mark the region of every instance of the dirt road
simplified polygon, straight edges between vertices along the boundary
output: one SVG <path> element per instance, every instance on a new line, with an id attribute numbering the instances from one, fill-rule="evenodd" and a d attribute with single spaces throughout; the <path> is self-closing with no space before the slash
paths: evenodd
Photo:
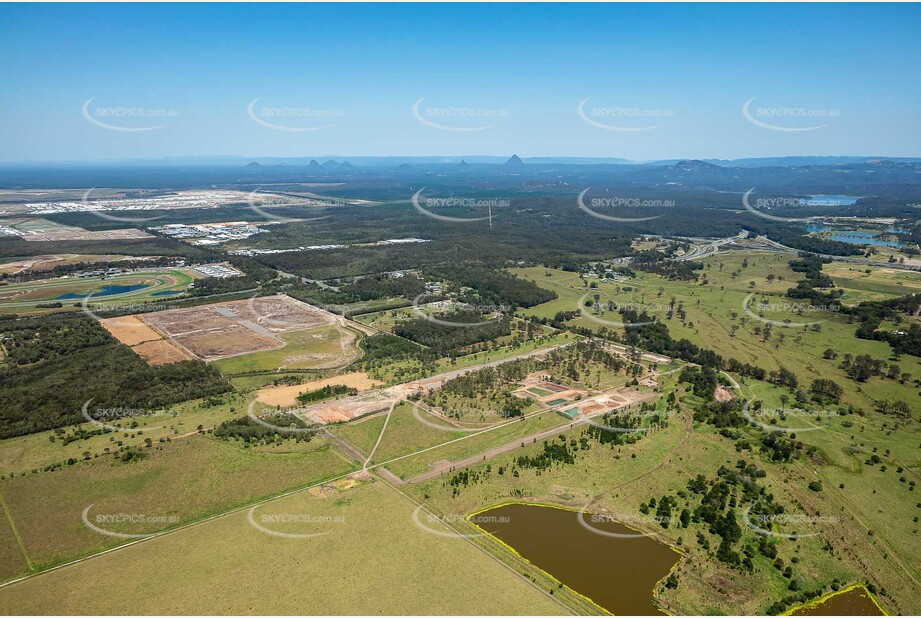
<path id="1" fill-rule="evenodd" d="M 542 441 L 583 425 L 588 424 L 591 420 L 604 415 L 608 411 L 604 411 L 595 414 L 582 417 L 571 423 L 545 430 L 526 436 L 466 458 L 452 462 L 443 462 L 436 465 L 431 470 L 408 479 L 405 483 L 414 484 L 427 481 L 438 477 L 447 471 L 461 469 L 487 460 L 538 441 Z M 657 393 L 648 393 L 636 401 L 634 405 L 657 398 Z"/>

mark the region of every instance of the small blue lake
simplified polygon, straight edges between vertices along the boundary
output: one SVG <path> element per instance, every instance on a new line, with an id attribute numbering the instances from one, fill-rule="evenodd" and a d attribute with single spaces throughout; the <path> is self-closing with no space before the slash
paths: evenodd
<path id="1" fill-rule="evenodd" d="M 871 234 L 858 232 L 843 232 L 830 235 L 826 238 L 837 241 L 854 244 L 882 246 L 897 247 L 903 247 L 905 244 L 897 241 L 882 240 Z"/>
<path id="2" fill-rule="evenodd" d="M 134 285 L 110 285 L 104 286 L 98 291 L 91 294 L 92 298 L 104 297 L 122 294 L 135 291 L 142 290 L 150 286 L 146 284 L 138 284 Z M 80 300 L 86 297 L 88 294 L 76 293 L 68 293 L 57 296 L 54 300 Z"/>
<path id="3" fill-rule="evenodd" d="M 819 224 L 806 224 L 806 230 L 811 233 L 820 232 L 835 232 L 827 236 L 828 239 L 852 244 L 899 247 L 904 247 L 905 243 L 890 240 L 886 240 L 878 238 L 879 233 L 874 233 L 850 231 L 842 231 L 836 232 L 835 228 Z M 886 230 L 886 233 L 897 233 L 905 231 L 893 228 Z"/>

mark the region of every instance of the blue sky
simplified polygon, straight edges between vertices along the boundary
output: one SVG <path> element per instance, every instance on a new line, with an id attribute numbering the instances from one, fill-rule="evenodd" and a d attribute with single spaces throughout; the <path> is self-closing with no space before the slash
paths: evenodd
<path id="1" fill-rule="evenodd" d="M 494 155 L 659 158 L 728 158 L 794 154 L 921 156 L 921 36 L 921 7 L 914 5 L 728 5 L 724 4 L 564 5 L 485 4 L 191 5 L 4 5 L 0 5 L 0 161 L 69 161 L 173 156 Z M 748 115 L 770 127 L 747 121 L 741 107 L 754 96 Z"/>

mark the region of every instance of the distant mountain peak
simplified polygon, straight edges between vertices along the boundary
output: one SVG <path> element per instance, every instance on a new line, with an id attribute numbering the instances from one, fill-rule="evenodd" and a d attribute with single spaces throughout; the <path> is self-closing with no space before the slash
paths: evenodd
<path id="1" fill-rule="evenodd" d="M 260 168 L 264 167 L 263 165 L 259 163 L 254 161 L 246 165 L 245 168 L 253 169 L 256 168 Z"/>
<path id="2" fill-rule="evenodd" d="M 321 167 L 321 166 L 315 159 L 311 159 L 311 160 L 308 165 L 308 167 L 314 168 Z"/>
<path id="3" fill-rule="evenodd" d="M 459 164 L 461 166 L 466 166 L 468 165 L 466 161 L 463 158 Z"/>
<path id="4" fill-rule="evenodd" d="M 521 158 L 517 154 L 513 154 L 508 160 L 505 164 L 505 166 L 519 166 L 524 164 Z"/>
<path id="5" fill-rule="evenodd" d="M 722 167 L 705 161 L 693 159 L 694 160 L 683 160 L 676 163 L 671 167 L 676 169 L 688 171 L 699 170 L 710 170 L 719 169 Z"/>

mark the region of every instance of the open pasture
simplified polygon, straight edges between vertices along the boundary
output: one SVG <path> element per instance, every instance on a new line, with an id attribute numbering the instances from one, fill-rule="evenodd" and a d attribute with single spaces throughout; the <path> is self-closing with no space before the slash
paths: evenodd
<path id="1" fill-rule="evenodd" d="M 686 339 L 723 356 L 761 367 L 769 371 L 785 367 L 796 373 L 801 385 L 808 389 L 812 379 L 831 378 L 844 388 L 843 402 L 872 408 L 877 400 L 894 399 L 905 401 L 917 409 L 921 408 L 921 397 L 912 383 L 876 377 L 862 383 L 851 380 L 840 366 L 843 355 L 866 355 L 899 365 L 901 372 L 921 379 L 921 359 L 907 355 L 893 361 L 890 345 L 880 341 L 856 339 L 855 328 L 841 312 L 827 310 L 806 300 L 786 298 L 785 292 L 804 277 L 788 268 L 793 256 L 732 252 L 701 260 L 700 282 L 673 281 L 657 275 L 638 272 L 636 278 L 620 283 L 583 279 L 575 273 L 539 268 L 512 269 L 515 273 L 557 291 L 559 299 L 520 311 L 527 315 L 550 317 L 561 311 L 580 311 L 579 304 L 599 295 L 600 312 L 589 306 L 570 323 L 595 330 L 603 328 L 622 332 L 620 311 L 607 311 L 607 301 L 636 310 L 647 310 L 650 318 L 657 318 L 667 326 L 673 340 Z M 874 285 L 897 286 L 902 294 L 921 289 L 921 273 L 881 273 L 889 268 L 870 267 Z M 855 274 L 826 264 L 829 273 L 841 287 L 851 291 L 860 279 L 849 279 L 841 273 Z M 890 288 L 888 294 L 877 288 L 878 297 L 894 298 L 899 295 Z M 823 358 L 830 348 L 838 358 Z M 668 311 L 673 298 L 675 309 L 670 319 Z M 685 312 L 683 320 L 677 311 L 679 307 Z"/>
<path id="2" fill-rule="evenodd" d="M 24 553 L 35 568 L 42 568 L 116 545 L 137 537 L 116 535 L 143 535 L 186 523 L 295 487 L 350 472 L 351 466 L 318 436 L 309 442 L 288 441 L 279 444 L 245 447 L 238 441 L 223 441 L 208 435 L 196 435 L 143 450 L 147 456 L 139 461 L 123 462 L 112 456 L 100 457 L 52 472 L 0 481 L 0 487 L 9 516 L 22 540 Z M 0 570 L 5 580 L 24 571 L 24 559 L 22 555 L 20 564 L 4 564 Z M 91 523 L 115 535 L 102 533 L 85 524 L 87 517 Z M 123 513 L 141 517 L 124 518 L 112 517 Z"/>
<path id="3" fill-rule="evenodd" d="M 305 491 L 258 507 L 250 518 L 245 510 L 0 589 L 0 605 L 12 614 L 77 613 L 89 606 L 101 614 L 274 614 L 355 615 L 368 611 L 369 603 L 382 615 L 517 615 L 556 615 L 570 612 L 550 596 L 463 539 L 440 536 L 413 524 L 414 504 L 380 482 L 368 482 L 315 496 Z M 292 516 L 324 523 L 294 527 L 275 520 Z M 272 530 L 297 534 L 327 533 L 307 538 L 287 538 L 271 534 Z M 110 575 L 114 573 L 132 586 L 112 586 Z M 435 519 L 426 525 L 441 533 L 449 530 Z M 488 589 L 490 594 L 470 594 Z"/>

